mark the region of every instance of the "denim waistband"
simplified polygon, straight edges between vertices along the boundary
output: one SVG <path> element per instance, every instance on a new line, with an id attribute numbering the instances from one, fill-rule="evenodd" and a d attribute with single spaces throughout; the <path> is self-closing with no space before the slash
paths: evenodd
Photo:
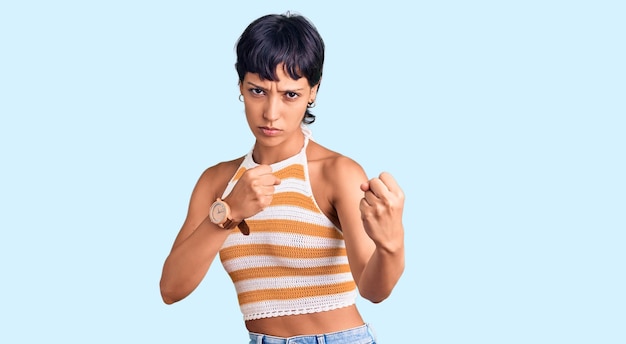
<path id="1" fill-rule="evenodd" d="M 250 332 L 250 343 L 253 344 L 370 344 L 375 343 L 375 338 L 373 330 L 369 324 L 363 324 L 365 325 L 350 329 L 326 334 L 308 335 L 303 335 L 286 338 L 267 335 Z"/>

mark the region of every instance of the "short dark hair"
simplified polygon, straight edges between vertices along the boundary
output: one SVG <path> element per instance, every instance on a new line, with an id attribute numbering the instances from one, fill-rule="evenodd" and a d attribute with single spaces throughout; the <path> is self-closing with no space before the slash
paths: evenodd
<path id="1" fill-rule="evenodd" d="M 279 64 L 283 63 L 287 74 L 294 79 L 305 77 L 311 87 L 319 84 L 322 76 L 324 57 L 324 43 L 319 33 L 313 24 L 304 16 L 288 13 L 282 14 L 271 14 L 260 17 L 251 23 L 244 31 L 236 43 L 237 60 L 235 66 L 239 77 L 239 81 L 242 82 L 247 72 L 259 74 L 260 78 L 273 81 L 277 81 L 276 69 Z M 309 125 L 315 121 L 315 116 L 307 109 L 302 122 Z"/>

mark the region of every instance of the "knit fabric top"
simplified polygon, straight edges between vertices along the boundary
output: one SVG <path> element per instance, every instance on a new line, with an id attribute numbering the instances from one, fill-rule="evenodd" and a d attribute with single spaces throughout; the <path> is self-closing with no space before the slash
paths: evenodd
<path id="1" fill-rule="evenodd" d="M 311 134 L 308 128 L 302 127 L 305 134 L 304 146 L 299 153 L 287 159 L 271 165 L 273 174 L 282 180 L 275 188 L 275 192 L 271 203 L 267 208 L 246 220 L 251 232 L 246 237 L 236 228 L 232 230 L 220 250 L 220 260 L 234 283 L 241 311 L 245 320 L 329 311 L 354 304 L 356 297 L 356 285 L 351 274 L 342 233 L 322 212 L 314 199 L 308 173 L 306 149 Z M 229 183 L 222 198 L 226 197 L 245 171 L 259 165 L 254 162 L 250 151 Z"/>

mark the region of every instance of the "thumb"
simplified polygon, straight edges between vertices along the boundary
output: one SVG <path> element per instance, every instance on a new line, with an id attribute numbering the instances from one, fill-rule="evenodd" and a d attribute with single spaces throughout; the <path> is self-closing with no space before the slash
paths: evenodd
<path id="1" fill-rule="evenodd" d="M 367 192 L 370 188 L 369 186 L 369 182 L 363 182 L 362 184 L 361 182 L 360 188 L 363 192 Z"/>

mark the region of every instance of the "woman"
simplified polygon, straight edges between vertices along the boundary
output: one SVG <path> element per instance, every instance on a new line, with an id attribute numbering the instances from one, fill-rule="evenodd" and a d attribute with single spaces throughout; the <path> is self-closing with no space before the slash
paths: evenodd
<path id="1" fill-rule="evenodd" d="M 313 141 L 308 127 L 316 118 L 308 109 L 314 106 L 321 79 L 324 56 L 324 43 L 314 26 L 305 17 L 288 14 L 262 16 L 248 26 L 237 42 L 237 68 L 241 96 L 250 129 L 256 140 L 252 149 L 246 156 L 209 167 L 200 177 L 192 193 L 187 216 L 164 264 L 160 285 L 164 303 L 171 304 L 186 297 L 199 285 L 217 254 L 235 284 L 240 306 L 252 343 L 287 343 L 295 340 L 299 343 L 375 343 L 371 327 L 364 322 L 355 304 L 356 294 L 376 303 L 388 298 L 404 270 L 404 234 L 402 220 L 404 194 L 392 176 L 386 172 L 370 180 L 358 163 Z"/>

